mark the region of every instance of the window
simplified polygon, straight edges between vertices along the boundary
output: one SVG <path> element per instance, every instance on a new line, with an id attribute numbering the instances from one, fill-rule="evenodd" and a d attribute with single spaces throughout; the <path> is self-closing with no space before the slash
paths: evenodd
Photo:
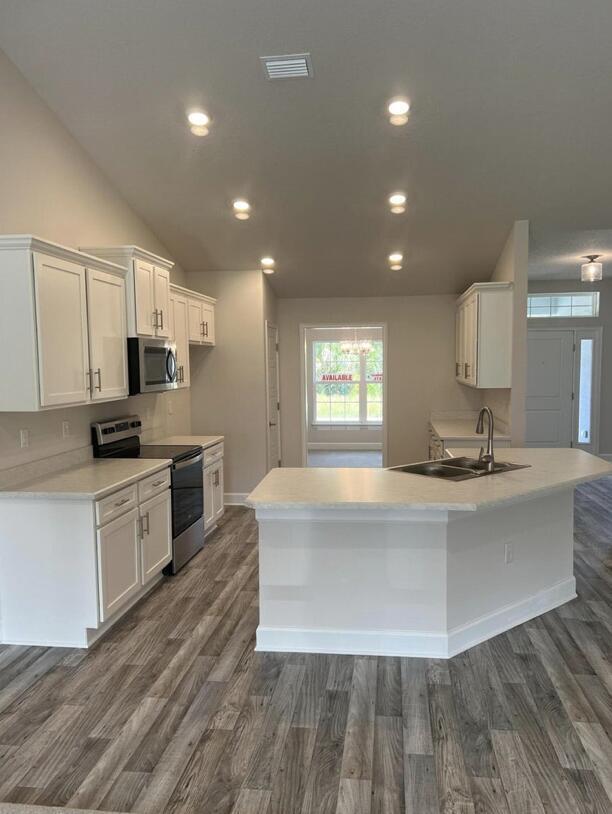
<path id="1" fill-rule="evenodd" d="M 599 313 L 599 292 L 570 292 L 554 294 L 528 294 L 527 318 L 564 318 L 597 317 Z"/>
<path id="2" fill-rule="evenodd" d="M 314 406 L 313 424 L 353 424 L 372 425 L 381 424 L 383 419 L 383 340 L 365 340 L 360 343 L 368 348 L 367 352 L 356 350 L 346 351 L 347 342 L 337 340 L 323 341 L 315 339 L 312 343 L 313 363 Z"/>

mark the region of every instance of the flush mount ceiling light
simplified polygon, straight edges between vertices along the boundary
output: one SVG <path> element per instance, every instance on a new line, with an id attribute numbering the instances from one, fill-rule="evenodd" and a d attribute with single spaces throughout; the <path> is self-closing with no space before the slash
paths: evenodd
<path id="1" fill-rule="evenodd" d="M 261 258 L 260 262 L 263 273 L 268 274 L 274 274 L 275 259 L 269 256 Z"/>
<path id="2" fill-rule="evenodd" d="M 390 123 L 396 126 L 406 125 L 408 119 L 408 114 L 410 110 L 410 102 L 406 99 L 402 97 L 396 97 L 388 102 L 388 109 Z"/>
<path id="3" fill-rule="evenodd" d="M 390 269 L 394 271 L 398 271 L 402 269 L 403 254 L 399 252 L 395 252 L 390 254 L 388 258 L 390 265 Z"/>
<path id="4" fill-rule="evenodd" d="M 391 195 L 388 200 L 390 207 L 392 213 L 396 214 L 400 214 L 405 212 L 406 194 L 398 192 Z"/>
<path id="5" fill-rule="evenodd" d="M 601 262 L 596 262 L 602 255 L 589 255 L 584 256 L 589 262 L 581 265 L 581 282 L 596 282 L 602 280 L 603 266 Z"/>
<path id="6" fill-rule="evenodd" d="M 250 216 L 250 211 L 251 207 L 248 201 L 244 199 L 235 199 L 232 204 L 234 212 L 235 218 L 242 220 L 247 220 Z"/>
<path id="7" fill-rule="evenodd" d="M 208 126 L 210 123 L 210 118 L 203 110 L 193 110 L 187 113 L 187 118 L 190 125 L 190 129 L 193 134 L 200 137 L 208 135 L 209 131 Z"/>

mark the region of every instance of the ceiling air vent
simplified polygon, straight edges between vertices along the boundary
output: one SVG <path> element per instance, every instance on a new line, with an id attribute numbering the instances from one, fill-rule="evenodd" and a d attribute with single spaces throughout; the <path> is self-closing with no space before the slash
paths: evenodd
<path id="1" fill-rule="evenodd" d="M 266 76 L 269 80 L 300 78 L 312 78 L 313 74 L 310 53 L 296 54 L 260 57 Z"/>

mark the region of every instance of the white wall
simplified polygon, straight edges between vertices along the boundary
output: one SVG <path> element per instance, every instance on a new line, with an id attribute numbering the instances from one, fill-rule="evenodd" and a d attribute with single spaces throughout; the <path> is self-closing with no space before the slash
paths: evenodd
<path id="1" fill-rule="evenodd" d="M 300 353 L 299 324 L 353 323 L 387 325 L 388 337 L 386 372 L 388 376 L 387 397 L 388 466 L 426 458 L 428 443 L 427 427 L 431 411 L 474 410 L 480 408 L 481 393 L 457 384 L 453 376 L 455 347 L 455 295 L 369 298 L 278 299 L 280 343 L 280 361 L 283 465 L 288 466 L 302 466 L 302 442 L 300 430 Z"/>
<path id="2" fill-rule="evenodd" d="M 218 298 L 216 309 L 216 345 L 215 349 L 193 348 L 191 352 L 191 370 L 192 430 L 198 434 L 221 434 L 226 437 L 224 466 L 225 474 L 225 492 L 230 501 L 249 493 L 266 473 L 266 416 L 264 322 L 267 317 L 273 323 L 276 319 L 275 298 L 261 272 L 257 271 L 195 273 L 187 274 L 187 284 L 190 288 Z"/>
<path id="3" fill-rule="evenodd" d="M 595 290 L 600 292 L 600 312 L 598 318 L 544 319 L 528 320 L 528 328 L 548 327 L 588 328 L 602 327 L 602 365 L 599 444 L 599 454 L 612 454 L 612 376 L 610 372 L 612 364 L 612 279 L 607 278 L 598 283 L 582 283 L 579 279 L 575 280 L 562 279 L 546 281 L 529 280 L 529 293 L 543 292 L 580 291 L 591 292 Z"/>
<path id="4" fill-rule="evenodd" d="M 525 220 L 515 222 L 491 277 L 492 281 L 514 282 L 513 313 L 512 388 L 507 390 L 492 390 L 484 391 L 484 400 L 503 421 L 510 427 L 513 446 L 523 446 L 525 438 L 525 408 L 527 361 L 527 322 L 526 318 L 528 271 L 529 222 Z"/>
<path id="5" fill-rule="evenodd" d="M 0 198 L 0 234 L 17 233 L 32 233 L 69 246 L 133 243 L 168 257 L 168 252 L 142 220 L 128 206 L 85 152 L 2 52 L 0 52 L 0 108 L 2 119 L 0 138 L 0 164 L 2 171 Z M 6 483 L 9 468 L 50 456 L 71 452 L 89 446 L 89 426 L 92 420 L 134 412 L 148 413 L 147 425 L 151 433 L 188 432 L 190 427 L 190 400 L 188 394 L 178 392 L 147 397 L 143 396 L 109 404 L 32 414 L 0 414 L 0 470 Z M 31 446 L 23 451 L 19 445 L 19 431 L 22 427 L 30 430 Z M 62 439 L 61 423 L 67 419 L 71 426 L 71 438 Z M 185 282 L 181 270 L 172 271 L 173 282 Z M 168 416 L 168 404 L 174 413 Z"/>

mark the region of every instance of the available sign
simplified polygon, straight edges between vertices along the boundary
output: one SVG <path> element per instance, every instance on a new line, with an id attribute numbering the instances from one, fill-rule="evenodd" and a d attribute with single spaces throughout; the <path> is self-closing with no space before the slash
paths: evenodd
<path id="1" fill-rule="evenodd" d="M 321 379 L 322 382 L 353 382 L 353 373 L 345 373 L 343 374 L 322 374 Z"/>

